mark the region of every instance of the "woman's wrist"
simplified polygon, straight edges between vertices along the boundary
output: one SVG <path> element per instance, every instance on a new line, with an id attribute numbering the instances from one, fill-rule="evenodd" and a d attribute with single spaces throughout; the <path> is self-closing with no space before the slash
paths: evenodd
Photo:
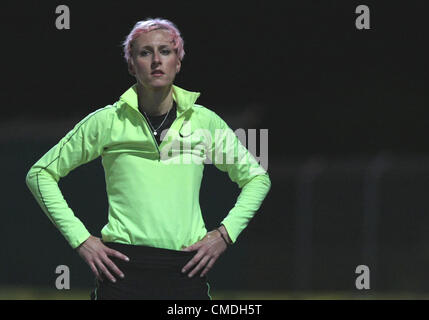
<path id="1" fill-rule="evenodd" d="M 221 225 L 221 226 L 217 228 L 217 229 L 220 233 L 222 237 L 227 245 L 232 245 L 232 241 L 229 236 L 227 231 L 224 225 Z"/>

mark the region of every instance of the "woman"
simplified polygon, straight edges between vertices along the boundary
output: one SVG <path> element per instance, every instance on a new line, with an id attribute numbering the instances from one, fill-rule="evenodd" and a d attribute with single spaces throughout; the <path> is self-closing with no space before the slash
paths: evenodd
<path id="1" fill-rule="evenodd" d="M 200 94 L 182 89 L 173 84 L 176 75 L 180 70 L 184 55 L 183 40 L 174 24 L 166 19 L 149 19 L 137 23 L 124 42 L 124 50 L 129 72 L 136 80 L 136 84 L 127 90 L 114 104 L 95 110 L 82 120 L 28 171 L 26 183 L 45 213 L 89 266 L 96 277 L 96 287 L 91 296 L 94 299 L 210 299 L 207 274 L 221 254 L 234 242 L 258 209 L 270 188 L 270 179 L 266 173 L 239 141 L 227 124 L 214 111 L 194 103 Z M 58 186 L 58 181 L 78 166 L 100 157 L 104 166 L 109 206 L 108 222 L 101 231 L 102 239 L 92 236 L 66 203 Z M 204 164 L 208 159 L 242 188 L 235 205 L 217 228 L 208 233 L 205 227 L 199 204 L 199 193 Z M 225 161 L 224 156 L 230 159 L 233 154 L 233 161 Z"/>

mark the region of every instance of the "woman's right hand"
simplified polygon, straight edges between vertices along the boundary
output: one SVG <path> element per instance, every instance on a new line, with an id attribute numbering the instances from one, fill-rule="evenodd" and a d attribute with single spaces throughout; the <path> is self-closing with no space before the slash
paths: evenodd
<path id="1" fill-rule="evenodd" d="M 101 281 L 103 281 L 103 273 L 111 282 L 116 282 L 116 280 L 109 271 L 109 269 L 122 278 L 124 277 L 123 272 L 110 260 L 108 256 L 113 256 L 120 259 L 124 260 L 128 262 L 129 258 L 121 253 L 106 246 L 102 243 L 101 239 L 93 236 L 91 236 L 85 241 L 76 249 L 78 253 L 82 258 L 90 267 L 95 276 Z"/>

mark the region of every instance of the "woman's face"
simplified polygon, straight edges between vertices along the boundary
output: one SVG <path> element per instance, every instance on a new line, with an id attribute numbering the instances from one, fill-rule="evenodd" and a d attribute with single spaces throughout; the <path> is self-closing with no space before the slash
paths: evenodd
<path id="1" fill-rule="evenodd" d="M 181 63 L 174 50 L 172 42 L 172 37 L 168 31 L 163 29 L 158 29 L 140 35 L 134 42 L 132 52 L 132 58 L 130 59 L 129 68 L 130 73 L 135 76 L 138 82 L 146 88 L 158 88 L 167 86 L 172 84 L 175 78 L 181 67 Z"/>

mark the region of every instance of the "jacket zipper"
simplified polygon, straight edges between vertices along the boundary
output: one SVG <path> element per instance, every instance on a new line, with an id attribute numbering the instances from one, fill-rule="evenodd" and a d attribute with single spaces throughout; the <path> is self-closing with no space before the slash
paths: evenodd
<path id="1" fill-rule="evenodd" d="M 140 111 L 133 109 L 136 111 L 137 111 L 144 120 L 150 132 L 154 142 L 157 150 L 158 152 L 159 157 L 158 158 L 158 162 L 160 162 L 160 150 L 157 142 L 153 134 L 152 130 L 149 125 L 146 119 Z M 170 128 L 171 128 L 176 120 L 189 110 L 190 109 L 186 109 L 182 114 L 180 114 L 178 118 L 177 116 L 176 118 L 170 126 Z"/>
<path id="2" fill-rule="evenodd" d="M 150 132 L 154 142 L 157 150 L 158 152 L 159 157 L 158 158 L 158 162 L 160 162 L 160 152 L 158 144 L 153 134 L 152 130 L 149 125 L 145 117 L 139 112 L 138 112 L 140 115 L 144 120 Z"/>

